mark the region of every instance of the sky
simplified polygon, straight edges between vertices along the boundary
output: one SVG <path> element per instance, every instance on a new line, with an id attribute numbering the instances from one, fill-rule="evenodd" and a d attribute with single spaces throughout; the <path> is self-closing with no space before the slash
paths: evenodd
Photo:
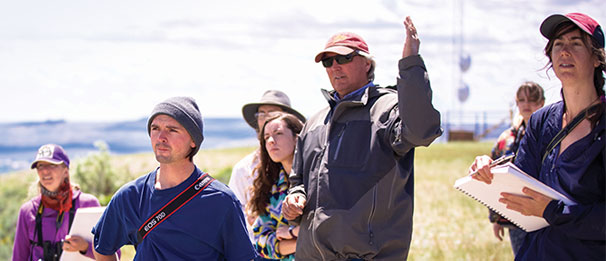
<path id="1" fill-rule="evenodd" d="M 606 23 L 606 0 L 575 1 L 567 0 L 506 1 L 494 0 L 383 0 L 333 0 L 280 1 L 264 0 L 201 1 L 197 0 L 163 1 L 154 0 L 104 1 L 29 0 L 23 1 L 5 1 L 0 9 L 0 88 L 3 98 L 0 104 L 0 122 L 44 121 L 49 120 L 88 121 L 126 121 L 147 117 L 155 104 L 171 96 L 191 96 L 197 100 L 203 117 L 241 117 L 242 104 L 258 101 L 265 90 L 274 89 L 282 90 L 290 96 L 293 107 L 308 117 L 327 105 L 319 89 L 332 89 L 323 67 L 313 61 L 330 36 L 339 31 L 353 31 L 364 38 L 377 62 L 375 83 L 385 86 L 395 84 L 405 36 L 402 20 L 411 15 L 421 40 L 420 52 L 424 59 L 432 85 L 434 106 L 445 115 L 453 111 L 506 111 L 513 106 L 515 89 L 526 80 L 536 81 L 546 89 L 547 104 L 559 100 L 560 83 L 552 72 L 546 74 L 544 67 L 548 61 L 542 51 L 546 41 L 539 33 L 539 24 L 551 13 L 584 12 L 601 23 Z M 469 97 L 463 103 L 456 97 L 462 81 L 469 89 Z M 459 55 L 470 56 L 470 68 L 465 72 L 460 72 Z"/>

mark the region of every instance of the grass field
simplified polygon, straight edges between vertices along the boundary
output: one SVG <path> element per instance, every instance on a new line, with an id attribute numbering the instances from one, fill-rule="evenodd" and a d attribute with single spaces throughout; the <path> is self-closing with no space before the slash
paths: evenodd
<path id="1" fill-rule="evenodd" d="M 507 234 L 503 242 L 498 241 L 493 234 L 491 225 L 488 220 L 488 212 L 485 207 L 452 187 L 456 179 L 465 175 L 470 164 L 477 155 L 489 153 L 492 143 L 452 142 L 432 145 L 428 148 L 420 148 L 416 149 L 415 166 L 415 206 L 412 244 L 408 260 L 514 260 Z"/>
<path id="2" fill-rule="evenodd" d="M 507 236 L 501 243 L 494 237 L 487 216 L 488 211 L 480 204 L 453 188 L 454 181 L 465 174 L 469 165 L 475 156 L 488 153 L 493 143 L 452 142 L 435 144 L 428 148 L 420 148 L 416 149 L 415 168 L 415 201 L 414 228 L 409 260 L 512 260 L 513 256 Z M 36 178 L 35 172 L 29 170 L 0 176 L 0 196 L 4 202 L 0 207 L 0 260 L 10 260 L 12 241 L 19 206 L 27 200 L 27 188 Z M 222 182 L 227 183 L 233 165 L 254 148 L 233 148 L 235 149 L 201 150 L 195 159 L 196 164 Z M 127 180 L 143 175 L 158 165 L 151 154 L 132 154 L 132 155 L 111 156 L 111 166 L 131 177 L 123 177 Z M 134 252 L 132 247 L 123 247 L 123 260 L 132 260 Z"/>

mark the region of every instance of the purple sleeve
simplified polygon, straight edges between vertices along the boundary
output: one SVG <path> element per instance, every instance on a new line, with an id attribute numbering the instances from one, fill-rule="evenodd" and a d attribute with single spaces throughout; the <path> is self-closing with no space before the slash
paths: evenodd
<path id="1" fill-rule="evenodd" d="M 29 201 L 23 205 L 20 210 L 18 219 L 17 224 L 14 242 L 13 253 L 12 260 L 26 260 L 30 257 L 31 245 L 28 236 L 30 227 L 28 223 L 29 217 L 31 215 L 30 207 L 28 207 L 28 204 L 32 206 L 31 201 Z"/>
<path id="2" fill-rule="evenodd" d="M 90 194 L 85 193 L 81 193 L 81 194 L 79 197 L 78 208 L 96 207 L 100 206 L 100 204 L 97 198 L 94 196 Z"/>

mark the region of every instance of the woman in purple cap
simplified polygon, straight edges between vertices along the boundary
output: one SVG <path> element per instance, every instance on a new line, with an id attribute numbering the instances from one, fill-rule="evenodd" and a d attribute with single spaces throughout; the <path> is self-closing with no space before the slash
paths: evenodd
<path id="1" fill-rule="evenodd" d="M 542 217 L 549 223 L 547 227 L 527 234 L 515 260 L 604 260 L 606 256 L 606 149 L 606 100 L 604 96 L 604 73 L 606 69 L 603 32 L 599 24 L 587 15 L 578 13 L 572 13 L 564 15 L 552 15 L 543 21 L 539 31 L 549 40 L 544 51 L 549 60 L 548 67 L 552 69 L 562 85 L 562 101 L 556 102 L 541 109 L 531 116 L 526 134 L 522 140 L 514 163 L 523 170 L 577 203 L 572 206 L 549 198 L 528 188 L 523 189 L 524 196 L 502 193 L 501 201 L 510 209 L 518 211 L 524 215 Z M 474 178 L 490 184 L 492 177 L 489 166 L 490 158 L 486 156 L 476 158 L 470 169 L 471 172 L 478 170 Z"/>
<path id="2" fill-rule="evenodd" d="M 79 236 L 72 236 L 68 234 L 76 209 L 80 208 L 100 206 L 98 199 L 92 195 L 84 193 L 70 184 L 69 171 L 69 158 L 61 146 L 53 144 L 48 144 L 40 147 L 35 160 L 30 167 L 37 170 L 39 181 L 39 195 L 38 195 L 22 205 L 19 214 L 15 236 L 12 260 L 59 260 L 63 251 L 77 252 L 94 260 L 91 243 Z"/>

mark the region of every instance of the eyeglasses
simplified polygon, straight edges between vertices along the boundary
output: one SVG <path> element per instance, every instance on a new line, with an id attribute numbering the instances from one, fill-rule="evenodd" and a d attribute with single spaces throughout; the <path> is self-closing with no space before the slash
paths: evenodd
<path id="1" fill-rule="evenodd" d="M 357 50 L 353 52 L 346 55 L 338 55 L 322 59 L 322 63 L 325 68 L 330 68 L 333 64 L 333 60 L 337 60 L 336 61 L 339 65 L 346 64 L 352 61 L 355 56 L 359 55 Z"/>
<path id="2" fill-rule="evenodd" d="M 258 112 L 254 114 L 255 118 L 258 119 L 263 120 L 272 116 L 279 112 L 280 111 L 272 111 L 270 112 Z"/>

